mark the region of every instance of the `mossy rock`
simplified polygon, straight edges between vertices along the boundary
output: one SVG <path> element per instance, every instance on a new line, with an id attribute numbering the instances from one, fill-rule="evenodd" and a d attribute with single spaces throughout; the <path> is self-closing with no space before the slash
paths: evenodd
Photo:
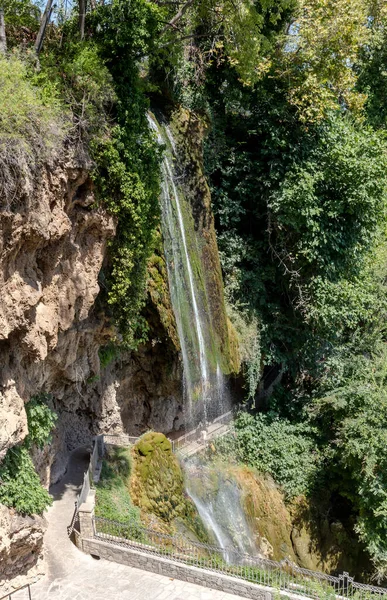
<path id="1" fill-rule="evenodd" d="M 138 443 L 138 451 L 142 456 L 146 456 L 150 453 L 153 452 L 153 446 L 148 442 L 144 440 Z"/>
<path id="2" fill-rule="evenodd" d="M 158 517 L 170 523 L 174 518 L 183 515 L 189 502 L 184 492 L 183 475 L 178 461 L 172 450 L 172 444 L 163 433 L 149 432 L 143 436 L 132 449 L 133 465 L 133 472 L 131 480 L 131 495 L 135 504 L 144 511 L 153 513 Z"/>

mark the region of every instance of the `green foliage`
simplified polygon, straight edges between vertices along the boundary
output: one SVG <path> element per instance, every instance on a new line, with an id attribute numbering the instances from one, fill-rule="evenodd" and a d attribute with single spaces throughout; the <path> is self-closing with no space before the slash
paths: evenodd
<path id="1" fill-rule="evenodd" d="M 100 480 L 97 485 L 96 494 L 96 504 L 95 515 L 123 523 L 127 522 L 140 524 L 139 509 L 134 506 L 129 493 L 129 485 L 131 470 L 131 459 L 129 448 L 113 447 L 108 452 L 103 462 Z"/>
<path id="2" fill-rule="evenodd" d="M 366 313 L 369 320 L 375 302 L 374 285 L 368 271 L 370 253 L 378 242 L 384 226 L 386 199 L 386 142 L 384 137 L 340 114 L 330 114 L 330 119 L 306 132 L 297 122 L 292 108 L 287 104 L 279 86 L 268 79 L 253 93 L 244 91 L 238 96 L 235 91 L 222 97 L 214 90 L 216 101 L 223 104 L 226 114 L 217 113 L 214 131 L 207 143 L 206 163 L 211 180 L 221 256 L 229 299 L 235 305 L 246 306 L 257 314 L 261 327 L 261 347 L 263 363 L 284 362 L 292 368 L 305 353 L 315 358 L 320 349 L 336 339 L 338 328 L 347 335 L 364 319 Z M 225 73 L 230 88 L 233 80 Z"/>
<path id="3" fill-rule="evenodd" d="M 237 459 L 255 468 L 262 473 L 269 473 L 282 486 L 286 496 L 290 498 L 307 493 L 312 490 L 320 459 L 317 446 L 314 438 L 315 432 L 310 426 L 300 423 L 294 424 L 285 419 L 281 419 L 274 415 L 265 415 L 259 414 L 255 416 L 242 412 L 238 416 L 234 423 L 235 431 L 235 438 L 230 437 L 226 440 L 220 439 L 216 444 L 217 451 L 230 456 L 236 455 Z"/>
<path id="4" fill-rule="evenodd" d="M 247 0 L 201 0 L 190 5 L 177 27 L 165 29 L 161 48 L 167 47 L 161 53 L 162 68 L 167 72 L 167 77 L 172 79 L 171 86 L 179 101 L 189 108 L 203 110 L 212 110 L 205 89 L 209 69 L 224 66 L 232 71 L 241 85 L 250 87 L 266 73 L 271 64 L 270 59 L 271 52 L 278 49 L 285 39 L 284 31 L 297 5 L 297 0 L 265 0 L 252 3 Z M 164 86 L 165 82 L 161 80 L 160 85 Z M 180 40 L 189 40 L 181 44 Z"/>
<path id="5" fill-rule="evenodd" d="M 53 502 L 48 493 L 42 486 L 33 464 L 28 448 L 24 444 L 23 446 L 15 447 L 9 449 L 5 458 L 0 465 L 0 503 L 13 508 L 20 513 L 29 515 L 36 514 L 40 514 Z"/>
<path id="6" fill-rule="evenodd" d="M 29 433 L 21 446 L 9 448 L 5 458 L 0 465 L 0 503 L 13 508 L 17 511 L 24 514 L 41 514 L 53 501 L 47 491 L 42 487 L 31 458 L 30 451 L 33 445 L 42 448 L 45 444 L 50 442 L 50 434 L 55 424 L 57 416 L 45 403 L 48 397 L 40 395 L 32 398 L 26 405 L 26 409 Z"/>
<path id="7" fill-rule="evenodd" d="M 68 106 L 71 111 L 73 123 L 73 129 L 72 136 L 76 135 L 82 139 L 83 143 L 87 143 L 91 137 L 99 139 L 107 136 L 112 125 L 112 111 L 116 98 L 112 76 L 100 55 L 98 46 L 92 41 L 82 42 L 70 40 L 58 51 L 55 47 L 55 41 L 47 44 L 50 50 L 45 52 L 41 55 L 41 68 L 38 72 L 33 74 L 33 79 L 44 92 L 54 89 L 64 104 Z"/>
<path id="8" fill-rule="evenodd" d="M 334 115 L 317 132 L 317 143 L 303 160 L 298 160 L 290 165 L 278 189 L 269 196 L 268 206 L 272 214 L 273 226 L 276 230 L 276 250 L 290 271 L 300 271 L 303 279 L 309 275 L 309 271 L 328 280 L 344 276 L 348 279 L 362 269 L 365 257 L 377 238 L 385 219 L 387 180 L 387 147 L 385 137 L 377 134 L 369 127 L 362 127 L 339 115 Z"/>
<path id="9" fill-rule="evenodd" d="M 32 397 L 26 405 L 27 420 L 29 433 L 24 443 L 29 449 L 34 445 L 39 448 L 43 448 L 45 444 L 50 443 L 52 439 L 50 435 L 55 425 L 57 418 L 57 416 L 55 412 L 47 406 L 46 402 L 50 399 L 50 395 L 40 394 L 40 395 Z"/>
<path id="10" fill-rule="evenodd" d="M 381 127 L 386 129 L 387 121 L 387 105 L 385 97 L 385 91 L 387 72 L 387 12 L 385 3 L 381 2 L 374 2 L 375 13 L 370 17 L 369 24 L 370 30 L 372 35 L 369 43 L 363 46 L 357 61 L 356 70 L 358 73 L 358 79 L 357 86 L 360 91 L 366 94 L 366 100 L 365 107 L 368 120 L 377 128 Z"/>
<path id="11" fill-rule="evenodd" d="M 108 282 L 108 291 L 107 300 L 124 342 L 129 347 L 135 347 L 145 340 L 148 328 L 145 320 L 140 313 L 145 303 L 146 275 L 146 266 L 153 247 L 154 236 L 157 224 L 158 208 L 159 174 L 157 155 L 157 149 L 144 124 L 142 129 L 136 131 L 140 135 L 141 130 L 141 140 L 133 139 L 134 130 L 128 135 L 128 130 L 117 126 L 113 132 L 113 139 L 95 148 L 93 154 L 98 166 L 95 176 L 98 192 L 108 209 L 118 220 L 117 234 L 111 245 L 111 270 Z"/>
<path id="12" fill-rule="evenodd" d="M 129 4 L 120 0 L 116 0 L 110 4 L 98 7 L 90 17 L 90 24 L 94 29 L 100 57 L 111 75 L 117 101 L 115 105 L 115 124 L 108 137 L 93 140 L 91 146 L 92 155 L 97 165 L 94 176 L 100 200 L 117 220 L 116 236 L 110 246 L 110 267 L 107 279 L 107 303 L 125 345 L 132 348 L 146 339 L 147 324 L 141 313 L 145 301 L 146 279 L 146 265 L 153 248 L 154 235 L 158 221 L 159 170 L 159 149 L 149 130 L 146 117 L 147 101 L 143 91 L 136 59 L 139 55 L 150 51 L 158 28 L 157 18 L 158 10 L 156 6 L 143 0 L 137 0 Z M 121 58 L 118 65 L 117 52 Z"/>
<path id="13" fill-rule="evenodd" d="M 119 356 L 120 349 L 115 343 L 110 343 L 106 345 L 99 348 L 98 353 L 100 361 L 100 366 L 102 369 L 108 366 L 115 358 Z"/>
<path id="14" fill-rule="evenodd" d="M 338 487 L 340 494 L 347 497 L 355 508 L 357 519 L 356 529 L 377 566 L 385 565 L 387 554 L 387 502 L 386 498 L 387 480 L 386 476 L 387 456 L 387 432 L 385 426 L 387 415 L 387 351 L 384 343 L 377 345 L 372 352 L 363 352 L 366 348 L 363 340 L 357 340 L 358 351 L 348 348 L 336 349 L 326 363 L 323 377 L 320 382 L 320 389 L 313 404 L 312 417 L 326 434 L 331 477 Z"/>
<path id="15" fill-rule="evenodd" d="M 31 2 L 31 0 L 2 0 L 1 4 L 4 11 L 4 14 L 6 26 L 12 25 L 11 26 L 19 28 L 23 27 L 32 30 L 34 33 L 38 31 L 40 19 L 40 12 L 39 2 Z"/>
<path id="16" fill-rule="evenodd" d="M 8 57 L 0 55 L 0 194 L 2 207 L 10 207 L 17 195 L 21 195 L 23 188 L 23 183 L 33 178 L 44 161 L 49 161 L 52 155 L 60 146 L 65 134 L 68 124 L 65 115 L 60 115 L 60 104 L 55 96 L 44 94 L 41 89 L 30 83 L 27 63 L 14 55 Z"/>

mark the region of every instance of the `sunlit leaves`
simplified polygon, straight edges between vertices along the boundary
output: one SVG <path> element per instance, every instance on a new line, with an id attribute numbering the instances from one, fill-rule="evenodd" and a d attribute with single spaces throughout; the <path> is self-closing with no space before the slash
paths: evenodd
<path id="1" fill-rule="evenodd" d="M 361 110 L 365 97 L 355 90 L 356 77 L 353 67 L 360 49 L 366 44 L 370 37 L 370 30 L 368 26 L 369 4 L 366 0 L 299 0 L 299 8 L 293 19 L 289 32 L 288 38 L 277 66 L 277 74 L 289 80 L 288 98 L 290 103 L 297 107 L 300 118 L 306 123 L 323 118 L 328 110 L 340 104 L 357 113 Z"/>

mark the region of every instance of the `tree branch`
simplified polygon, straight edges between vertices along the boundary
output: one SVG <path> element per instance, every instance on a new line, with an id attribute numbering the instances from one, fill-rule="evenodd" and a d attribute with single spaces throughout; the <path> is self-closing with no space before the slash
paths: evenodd
<path id="1" fill-rule="evenodd" d="M 46 28 L 51 16 L 53 6 L 53 0 L 47 0 L 47 2 L 43 16 L 41 22 L 40 27 L 35 43 L 35 49 L 37 54 L 41 53 L 40 52 L 42 47 L 45 34 Z"/>
<path id="2" fill-rule="evenodd" d="M 161 35 L 165 33 L 169 28 L 175 28 L 176 23 L 183 17 L 185 13 L 188 9 L 194 2 L 194 0 L 188 0 L 175 15 L 169 22 L 161 31 Z"/>

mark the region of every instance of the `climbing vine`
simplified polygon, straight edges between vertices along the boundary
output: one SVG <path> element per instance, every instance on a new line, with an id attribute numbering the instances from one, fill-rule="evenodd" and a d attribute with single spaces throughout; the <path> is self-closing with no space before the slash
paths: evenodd
<path id="1" fill-rule="evenodd" d="M 41 448 L 50 441 L 50 435 L 56 421 L 56 415 L 47 404 L 47 396 L 41 395 L 32 398 L 26 405 L 27 418 L 29 433 L 22 445 L 9 448 L 5 457 L 0 466 L 0 503 L 12 508 L 25 515 L 40 514 L 51 504 L 52 500 L 48 492 L 41 484 L 33 463 L 30 452 L 33 446 Z"/>

